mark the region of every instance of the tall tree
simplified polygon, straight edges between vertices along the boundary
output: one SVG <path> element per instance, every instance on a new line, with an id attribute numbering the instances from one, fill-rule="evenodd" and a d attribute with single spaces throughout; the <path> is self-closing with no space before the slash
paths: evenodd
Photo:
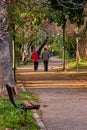
<path id="1" fill-rule="evenodd" d="M 10 39 L 9 38 L 8 28 L 7 17 L 7 4 L 5 0 L 1 0 L 0 3 L 0 66 L 2 69 L 2 82 L 1 87 L 4 88 L 6 84 L 7 83 L 9 82 L 14 84 L 14 82 L 12 74 L 11 59 L 10 53 L 9 44 Z"/>

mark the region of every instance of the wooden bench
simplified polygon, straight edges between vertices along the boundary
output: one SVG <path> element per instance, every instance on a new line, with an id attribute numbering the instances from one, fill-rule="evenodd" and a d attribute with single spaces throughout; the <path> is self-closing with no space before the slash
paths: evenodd
<path id="1" fill-rule="evenodd" d="M 33 101 L 29 100 L 30 101 L 26 100 L 24 100 L 20 103 L 22 104 L 20 104 L 15 101 L 15 97 L 17 96 L 15 89 L 13 86 L 14 85 L 8 84 L 6 84 L 6 86 L 9 98 L 11 102 L 14 106 L 15 107 L 20 109 L 24 111 L 25 112 L 27 112 L 27 110 L 38 109 L 40 108 L 40 105 Z"/>

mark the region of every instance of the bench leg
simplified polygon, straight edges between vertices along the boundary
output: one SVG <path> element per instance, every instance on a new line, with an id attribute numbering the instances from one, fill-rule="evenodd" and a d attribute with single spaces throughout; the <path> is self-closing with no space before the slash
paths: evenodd
<path id="1" fill-rule="evenodd" d="M 26 120 L 27 116 L 27 110 L 24 110 L 23 112 L 24 120 Z"/>

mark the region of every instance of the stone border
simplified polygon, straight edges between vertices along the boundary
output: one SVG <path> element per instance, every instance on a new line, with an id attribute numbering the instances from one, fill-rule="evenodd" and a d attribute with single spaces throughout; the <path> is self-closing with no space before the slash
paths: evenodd
<path id="1" fill-rule="evenodd" d="M 40 117 L 36 111 L 35 109 L 33 112 L 34 113 L 34 117 L 37 123 L 40 128 L 40 130 L 46 130 L 45 126 Z"/>
<path id="2" fill-rule="evenodd" d="M 37 123 L 40 128 L 40 130 L 46 130 L 46 128 L 42 120 L 36 111 L 37 110 L 33 110 L 34 117 Z M 23 87 L 21 87 L 22 91 L 26 92 L 26 89 Z"/>

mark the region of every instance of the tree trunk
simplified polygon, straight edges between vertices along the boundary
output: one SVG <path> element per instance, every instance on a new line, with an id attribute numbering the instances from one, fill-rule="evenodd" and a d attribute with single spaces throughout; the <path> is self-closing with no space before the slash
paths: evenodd
<path id="1" fill-rule="evenodd" d="M 1 92 L 5 87 L 5 85 L 9 82 L 13 84 L 14 84 L 14 82 L 12 72 L 11 59 L 9 45 L 10 45 L 9 42 L 10 41 L 9 38 L 8 30 L 7 17 L 7 5 L 5 0 L 1 0 L 0 3 L 0 71 L 1 69 L 0 76 L 1 77 L 0 88 Z"/>
<path id="2" fill-rule="evenodd" d="M 48 35 L 45 40 L 41 46 L 39 47 L 38 51 L 37 51 L 40 56 L 41 51 L 46 44 L 48 40 Z"/>
<path id="3" fill-rule="evenodd" d="M 80 40 L 79 49 L 80 57 L 83 58 L 87 58 L 87 38 L 84 38 Z M 86 35 L 85 37 L 87 37 Z"/>

